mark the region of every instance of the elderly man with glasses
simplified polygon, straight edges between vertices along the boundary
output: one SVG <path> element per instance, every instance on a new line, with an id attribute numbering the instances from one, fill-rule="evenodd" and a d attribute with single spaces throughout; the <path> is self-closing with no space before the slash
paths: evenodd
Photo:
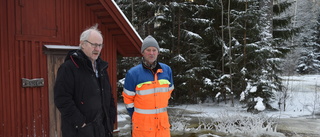
<path id="1" fill-rule="evenodd" d="M 80 39 L 79 50 L 74 50 L 70 51 L 65 59 L 65 61 L 59 68 L 54 89 L 54 98 L 55 104 L 61 113 L 62 131 L 62 137 L 112 137 L 113 128 L 116 118 L 116 110 L 107 71 L 108 63 L 104 61 L 99 57 L 103 46 L 103 37 L 100 31 L 98 30 L 96 25 L 86 30 L 81 34 Z"/>

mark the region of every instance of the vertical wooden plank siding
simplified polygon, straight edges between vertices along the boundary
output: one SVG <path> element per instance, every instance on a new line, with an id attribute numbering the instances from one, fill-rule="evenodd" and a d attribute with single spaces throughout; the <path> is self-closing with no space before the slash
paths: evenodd
<path id="1" fill-rule="evenodd" d="M 12 115 L 13 110 L 14 111 L 12 107 L 14 107 L 12 102 L 13 95 L 12 90 L 9 89 L 12 87 L 9 83 L 13 81 L 13 80 L 14 79 L 9 77 L 13 75 L 12 64 L 11 62 L 10 64 L 9 56 L 13 56 L 9 52 L 10 47 L 13 46 L 14 42 L 11 37 L 13 33 L 14 32 L 9 32 L 15 27 L 10 24 L 11 19 L 12 21 L 13 14 L 8 11 L 13 6 L 13 2 L 3 1 L 1 0 L 1 18 L 5 18 L 0 20 L 1 27 L 1 31 L 0 40 L 1 44 L 0 49 L 1 47 L 0 64 L 1 68 L 0 73 L 1 78 L 0 81 L 0 90 L 4 92 L 0 92 L 1 98 L 0 111 L 0 125 L 0 133 L 9 131 L 11 133 L 13 132 L 10 129 L 14 128 L 14 126 L 8 123 L 13 119 L 14 115 Z"/>
<path id="2" fill-rule="evenodd" d="M 26 63 L 24 59 L 25 59 L 25 57 L 24 53 L 26 50 L 23 45 L 23 43 L 20 43 L 16 45 L 20 48 L 17 49 L 20 49 L 19 56 L 20 54 L 20 68 L 19 66 L 20 72 L 20 77 L 26 75 L 26 71 L 25 66 Z M 25 96 L 26 98 L 27 89 L 23 88 L 25 89 L 21 89 L 20 94 L 21 92 L 21 96 L 18 98 L 21 100 L 21 104 L 19 104 L 20 107 L 18 108 L 22 108 L 20 110 L 20 113 L 22 113 L 26 114 L 27 112 L 27 107 L 23 106 L 23 104 L 27 104 L 26 100 Z M 18 116 L 21 117 L 22 121 L 21 122 L 23 123 L 19 123 L 17 126 L 20 128 L 21 132 L 17 132 L 20 133 L 22 135 L 27 135 L 27 129 L 24 127 L 27 127 L 27 117 L 26 117 L 23 115 Z M 18 109 L 17 111 L 19 111 Z"/>
<path id="3" fill-rule="evenodd" d="M 3 104 L 5 103 L 4 98 L 6 96 L 2 95 L 4 94 L 4 92 L 0 92 L 0 125 L 0 133 L 3 133 L 4 131 L 4 109 Z M 3 45 L 5 44 L 4 40 L 4 36 L 6 31 L 5 30 L 6 23 L 4 19 L 0 19 L 0 47 L 1 49 L 2 47 L 1 45 Z M 0 0 L 0 17 L 6 18 L 7 13 L 5 4 L 6 5 L 5 1 Z M 0 72 L 0 91 L 3 91 L 4 81 L 3 74 L 4 76 L 4 68 L 5 67 L 1 67 Z M 4 54 L 4 50 L 0 50 L 0 65 L 2 66 L 4 61 L 3 57 L 2 57 Z"/>
<path id="4" fill-rule="evenodd" d="M 44 87 L 38 87 L 22 88 L 21 83 L 21 78 L 27 78 L 31 79 L 36 78 L 44 78 L 47 84 L 47 79 L 46 62 L 43 60 L 47 58 L 42 53 L 42 42 L 30 41 L 22 40 L 24 41 L 17 41 L 14 48 L 10 49 L 15 52 L 9 54 L 15 54 L 14 58 L 10 58 L 10 62 L 14 62 L 16 65 L 14 70 L 15 74 L 11 76 L 14 80 L 9 82 L 12 87 L 9 88 L 11 94 L 13 94 L 11 100 L 13 100 L 12 105 L 14 111 L 10 114 L 15 116 L 14 117 L 9 125 L 15 126 L 11 130 L 11 134 L 4 134 L 10 136 L 47 136 L 48 132 L 48 120 L 48 103 L 47 99 L 48 93 L 48 88 L 46 84 Z"/>
<path id="5" fill-rule="evenodd" d="M 108 72 L 110 78 L 110 82 L 112 87 L 113 95 L 116 103 L 117 101 L 117 65 L 117 51 L 116 44 L 113 37 L 111 35 L 108 30 L 105 29 L 104 34 L 105 40 L 104 42 L 105 46 L 101 54 L 101 57 L 109 63 Z M 117 127 L 117 122 L 115 126 Z"/>
<path id="6" fill-rule="evenodd" d="M 11 52 L 10 54 L 10 49 L 13 45 L 14 47 L 14 41 L 13 37 L 10 37 L 13 35 L 13 31 L 9 31 L 11 30 L 15 30 L 12 28 L 15 27 L 11 25 L 9 21 L 12 20 L 14 20 L 13 15 L 13 14 L 8 12 L 8 26 L 7 41 L 8 41 L 7 45 L 4 45 L 5 51 L 4 49 L 5 53 L 4 56 L 7 68 L 7 72 L 5 72 L 6 77 L 5 81 L 8 82 L 12 83 L 13 79 L 9 77 L 12 76 L 13 70 L 14 69 L 10 62 L 12 62 L 10 59 L 10 55 L 15 55 Z M 6 99 L 5 97 L 6 102 L 4 103 L 8 103 L 11 105 L 6 105 L 7 108 L 3 110 L 5 110 L 7 114 L 5 115 L 7 116 L 6 119 L 7 123 L 11 122 L 14 116 L 12 112 L 14 105 L 12 101 L 13 93 L 14 95 L 13 90 L 15 89 L 10 88 L 10 84 L 5 83 L 6 85 L 4 90 L 8 92 L 7 95 Z M 13 125 L 9 124 L 7 125 L 9 126 L 5 128 L 13 129 L 14 127 Z M 14 3 L 8 2 L 8 5 L 10 5 Z M 12 130 L 11 133 L 14 133 Z"/>
<path id="7" fill-rule="evenodd" d="M 1 93 L 1 111 L 0 115 L 1 119 L 1 130 L 0 135 L 4 137 L 11 136 L 46 136 L 48 130 L 44 130 L 47 124 L 46 119 L 48 119 L 47 110 L 48 103 L 45 97 L 47 97 L 47 86 L 35 88 L 21 88 L 21 78 L 42 78 L 47 79 L 47 72 L 42 69 L 47 67 L 44 61 L 42 60 L 46 57 L 42 54 L 41 44 L 43 43 L 31 41 L 8 41 L 8 44 L 1 42 L 1 47 L 2 50 L 0 58 L 1 58 Z M 1 36 L 1 41 L 5 38 L 2 34 Z"/>
<path id="8" fill-rule="evenodd" d="M 82 31 L 96 23 L 100 24 L 99 29 L 103 32 L 105 46 L 103 49 L 101 57 L 110 63 L 108 70 L 115 99 L 117 95 L 116 73 L 117 71 L 117 40 L 113 34 L 108 29 L 108 23 L 103 23 L 96 13 L 85 2 L 99 4 L 100 0 L 0 0 L 0 30 L 0 119 L 0 137 L 47 137 L 61 131 L 50 122 L 49 113 L 49 108 L 54 107 L 51 99 L 49 105 L 49 95 L 52 96 L 54 80 L 48 81 L 48 75 L 55 76 L 57 66 L 47 65 L 50 60 L 43 50 L 43 45 L 79 45 L 79 38 Z M 45 83 L 43 87 L 22 87 L 22 78 L 34 79 L 35 78 L 43 78 Z M 108 16 L 107 13 L 102 13 L 105 20 Z M 50 127 L 56 127 L 52 129 L 58 131 L 50 131 Z M 56 68 L 49 68 L 51 66 Z"/>
<path id="9" fill-rule="evenodd" d="M 4 57 L 5 52 L 2 48 L 1 44 L 2 45 L 4 45 L 8 42 L 4 40 L 7 38 L 5 37 L 7 30 L 7 24 L 6 20 L 7 16 L 7 2 L 2 0 L 0 0 L 0 18 L 1 16 L 0 23 L 0 47 L 2 50 L 0 50 L 0 65 L 2 66 L 0 70 L 0 91 L 3 91 L 5 83 L 4 85 L 5 78 L 3 77 L 5 72 L 4 70 L 5 68 L 4 64 L 4 60 L 3 55 Z M 5 101 L 4 97 L 5 98 L 4 92 L 0 92 L 0 129 L 0 133 L 4 133 L 5 129 L 4 128 L 5 120 L 4 122 L 5 116 L 4 118 L 5 112 L 5 108 L 4 107 Z M 5 19 L 2 19 L 3 18 Z"/>
<path id="10" fill-rule="evenodd" d="M 98 21 L 97 18 L 90 18 L 95 15 L 86 6 L 83 1 L 73 0 L 68 1 L 60 0 L 55 1 L 57 5 L 63 12 L 57 11 L 59 16 L 56 21 L 60 24 L 58 32 L 64 38 L 57 43 L 55 38 L 50 42 L 51 38 L 41 36 L 27 35 L 28 34 L 45 31 L 35 27 L 38 25 L 31 25 L 33 28 L 28 28 L 29 24 L 24 24 L 22 17 L 16 17 L 14 12 L 18 10 L 17 15 L 21 16 L 19 8 L 21 8 L 20 3 L 16 1 L 1 0 L 1 27 L 0 46 L 1 50 L 0 61 L 1 68 L 0 87 L 0 137 L 15 137 L 13 136 L 25 137 L 29 136 L 44 137 L 49 136 L 48 92 L 47 77 L 48 73 L 46 56 L 43 52 L 42 47 L 45 43 L 49 43 L 65 45 L 78 45 L 80 32 L 85 28 L 92 25 Z M 45 87 L 40 87 L 22 88 L 21 78 L 27 78 L 31 79 L 36 78 L 45 78 Z M 33 16 L 23 17 L 25 19 L 40 18 L 38 13 Z M 29 15 L 34 14 L 31 12 L 39 12 L 35 6 L 33 11 L 24 11 L 31 13 Z M 85 21 L 81 21 L 80 16 L 89 17 Z M 15 22 L 19 20 L 20 21 L 19 26 L 15 26 Z M 34 0 L 30 3 L 37 3 L 37 0 Z M 42 1 L 38 6 L 44 6 Z M 21 1 L 22 4 L 29 1 Z M 15 34 L 20 35 L 17 38 Z M 33 6 L 31 4 L 27 6 Z M 75 8 L 80 6 L 80 8 Z"/>
<path id="11" fill-rule="evenodd" d="M 112 36 L 112 35 L 107 28 L 103 25 L 104 26 L 100 26 L 100 30 L 102 30 L 102 34 L 104 37 L 104 46 L 101 52 L 101 58 L 106 61 L 108 62 L 108 69 L 107 69 L 113 93 L 113 96 L 115 100 L 115 103 L 117 103 L 117 50 L 116 45 Z M 118 124 L 117 122 L 114 126 L 115 126 L 115 130 L 117 128 Z"/>

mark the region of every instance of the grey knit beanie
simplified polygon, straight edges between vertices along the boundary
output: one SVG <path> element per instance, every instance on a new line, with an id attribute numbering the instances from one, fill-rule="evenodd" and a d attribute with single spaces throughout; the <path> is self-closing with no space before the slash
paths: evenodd
<path id="1" fill-rule="evenodd" d="M 157 41 L 150 35 L 146 37 L 143 41 L 141 49 L 141 54 L 146 48 L 151 47 L 156 47 L 159 52 L 161 52 L 159 50 L 159 46 Z"/>

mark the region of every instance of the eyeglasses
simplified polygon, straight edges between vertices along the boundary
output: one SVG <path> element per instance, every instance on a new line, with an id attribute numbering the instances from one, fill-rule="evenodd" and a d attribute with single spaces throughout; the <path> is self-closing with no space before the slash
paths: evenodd
<path id="1" fill-rule="evenodd" d="M 90 44 L 92 44 L 90 45 L 94 48 L 98 47 L 102 48 L 104 45 L 103 44 L 91 43 L 90 41 L 86 40 L 84 41 Z"/>

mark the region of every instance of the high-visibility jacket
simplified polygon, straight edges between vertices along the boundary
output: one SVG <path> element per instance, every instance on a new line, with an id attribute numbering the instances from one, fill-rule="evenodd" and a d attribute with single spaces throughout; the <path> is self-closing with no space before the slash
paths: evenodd
<path id="1" fill-rule="evenodd" d="M 168 105 L 168 101 L 174 88 L 171 68 L 167 65 L 162 63 L 158 63 L 157 66 L 158 70 L 154 73 L 152 70 L 148 69 L 141 64 L 134 67 L 129 70 L 126 75 L 124 87 L 124 90 L 122 94 L 124 98 L 124 102 L 128 110 L 129 114 L 133 111 L 132 120 L 133 133 L 135 130 L 140 131 L 156 132 L 165 129 L 170 131 L 170 127 L 168 115 L 167 110 Z M 139 135 L 140 136 L 147 136 L 145 135 Z"/>

